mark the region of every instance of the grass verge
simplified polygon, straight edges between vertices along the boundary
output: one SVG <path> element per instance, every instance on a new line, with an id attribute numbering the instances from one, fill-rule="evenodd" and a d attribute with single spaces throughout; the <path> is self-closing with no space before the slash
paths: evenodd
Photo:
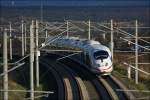
<path id="1" fill-rule="evenodd" d="M 130 90 L 138 90 L 138 92 L 132 92 L 135 96 L 137 98 L 143 98 L 148 99 L 149 98 L 150 94 L 150 92 L 142 92 L 145 91 L 150 91 L 150 80 L 147 80 L 139 78 L 139 84 L 135 84 L 135 82 L 134 78 L 128 79 L 127 76 L 127 71 L 122 67 L 117 67 L 115 66 L 113 73 L 113 75 L 119 79 L 125 86 L 128 86 L 126 87 Z M 148 98 L 144 98 L 147 97 L 148 97 Z"/>

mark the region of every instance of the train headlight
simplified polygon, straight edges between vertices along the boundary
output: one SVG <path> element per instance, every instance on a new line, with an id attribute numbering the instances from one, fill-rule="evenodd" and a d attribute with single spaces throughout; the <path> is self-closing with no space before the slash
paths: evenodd
<path id="1" fill-rule="evenodd" d="M 108 63 L 106 63 L 105 66 L 108 66 Z"/>

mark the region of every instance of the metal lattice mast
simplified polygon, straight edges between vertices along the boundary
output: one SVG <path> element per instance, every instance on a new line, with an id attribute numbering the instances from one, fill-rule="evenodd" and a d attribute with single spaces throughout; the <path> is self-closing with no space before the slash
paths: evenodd
<path id="1" fill-rule="evenodd" d="M 67 30 L 67 39 L 69 36 L 69 23 L 67 19 L 66 23 L 67 27 L 66 26 Z"/>
<path id="2" fill-rule="evenodd" d="M 9 71 L 8 70 L 8 61 L 7 56 L 8 58 L 7 49 L 7 31 L 5 28 L 3 36 L 3 72 L 6 73 L 5 76 L 4 74 L 3 81 L 4 95 L 4 100 L 8 100 L 8 90 L 7 92 L 8 88 L 8 73 L 5 72 Z"/>
<path id="3" fill-rule="evenodd" d="M 21 37 L 22 41 L 22 56 L 24 56 L 24 21 L 22 19 L 22 39 Z"/>
<path id="4" fill-rule="evenodd" d="M 10 46 L 9 44 L 10 50 L 10 60 L 12 60 L 12 30 L 11 21 L 10 23 Z"/>
<path id="5" fill-rule="evenodd" d="M 30 92 L 31 90 L 30 95 L 31 100 L 34 100 L 34 72 L 33 74 L 34 70 L 34 64 L 33 66 L 34 62 L 34 21 L 32 21 L 32 25 L 30 27 Z"/>
<path id="6" fill-rule="evenodd" d="M 113 61 L 113 52 L 114 44 L 113 40 L 114 38 L 113 37 L 114 33 L 113 24 L 113 20 L 111 20 L 111 46 L 112 58 Z"/>
<path id="7" fill-rule="evenodd" d="M 25 23 L 24 29 L 25 27 L 25 32 L 24 37 L 25 41 L 24 39 L 24 49 L 26 53 L 27 51 L 27 41 L 26 43 L 27 39 L 27 27 Z"/>
<path id="8" fill-rule="evenodd" d="M 90 41 L 91 37 L 90 39 L 91 35 L 91 23 L 89 19 L 88 26 L 89 26 L 88 29 L 88 38 Z"/>
<path id="9" fill-rule="evenodd" d="M 36 39 L 35 46 L 36 52 L 35 50 L 36 58 L 36 87 L 39 87 L 39 56 L 38 43 L 38 37 L 39 27 L 39 23 L 40 22 L 36 21 Z"/>
<path id="10" fill-rule="evenodd" d="M 138 67 L 138 21 L 136 19 L 135 25 L 136 23 L 135 27 L 136 25 L 135 35 L 136 33 L 135 38 L 135 50 L 136 48 L 135 55 L 136 56 L 135 63 L 136 68 L 135 73 L 135 80 L 137 85 L 138 83 L 138 69 L 137 71 Z"/>

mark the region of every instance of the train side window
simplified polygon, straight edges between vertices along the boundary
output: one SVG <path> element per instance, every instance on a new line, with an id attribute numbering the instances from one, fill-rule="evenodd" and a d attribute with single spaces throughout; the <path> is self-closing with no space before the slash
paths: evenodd
<path id="1" fill-rule="evenodd" d="M 90 58 L 88 54 L 86 54 L 86 63 L 90 68 L 91 66 L 91 62 Z"/>

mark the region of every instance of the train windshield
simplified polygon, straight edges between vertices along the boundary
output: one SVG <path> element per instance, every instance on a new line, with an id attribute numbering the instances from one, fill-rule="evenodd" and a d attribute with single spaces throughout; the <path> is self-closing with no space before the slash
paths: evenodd
<path id="1" fill-rule="evenodd" d="M 98 51 L 94 53 L 94 57 L 96 60 L 100 59 L 104 59 L 108 58 L 109 55 L 107 51 Z"/>

